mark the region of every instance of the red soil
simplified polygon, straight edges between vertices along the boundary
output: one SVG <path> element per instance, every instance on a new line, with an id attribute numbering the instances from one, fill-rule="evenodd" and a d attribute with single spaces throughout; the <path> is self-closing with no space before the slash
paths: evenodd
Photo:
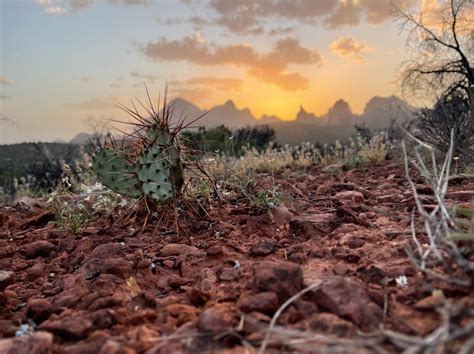
<path id="1" fill-rule="evenodd" d="M 194 353 L 199 352 L 254 353 L 265 336 L 265 329 L 280 305 L 308 285 L 318 282 L 320 286 L 295 300 L 276 322 L 279 327 L 348 339 L 364 338 L 367 343 L 356 342 L 344 352 L 374 352 L 378 350 L 359 331 L 376 333 L 380 327 L 411 335 L 426 336 L 443 323 L 439 311 L 445 301 L 432 295 L 432 291 L 439 288 L 454 303 L 473 310 L 472 290 L 433 281 L 420 274 L 407 257 L 405 247 L 410 241 L 410 215 L 415 203 L 400 164 L 387 163 L 368 170 L 351 170 L 332 175 L 315 168 L 305 171 L 285 170 L 275 179 L 289 198 L 285 203 L 288 208 L 279 208 L 271 215 L 249 215 L 249 207 L 226 202 L 209 210 L 209 215 L 183 225 L 188 237 L 154 233 L 153 220 L 142 233 L 107 216 L 92 221 L 78 236 L 57 228 L 50 222 L 54 216 L 40 200 L 35 207 L 21 204 L 0 206 L 0 339 L 0 353 L 24 353 Z M 269 342 L 267 352 L 291 351 L 288 334 L 275 334 Z M 325 351 L 329 348 L 322 343 L 294 346 L 293 352 Z M 420 178 L 417 183 L 427 208 L 436 201 Z M 35 334 L 13 338 L 20 325 L 27 323 L 36 326 Z M 474 190 L 474 183 L 464 179 L 449 188 L 454 192 Z M 453 193 L 448 201 L 452 204 L 461 203 L 468 193 Z M 400 350 L 387 340 L 379 340 L 376 345 L 389 351 Z M 258 184 L 263 188 L 273 181 L 269 175 L 260 175 Z M 396 279 L 405 275 L 407 286 L 398 285 Z M 459 325 L 467 325 L 474 320 L 472 316 Z"/>

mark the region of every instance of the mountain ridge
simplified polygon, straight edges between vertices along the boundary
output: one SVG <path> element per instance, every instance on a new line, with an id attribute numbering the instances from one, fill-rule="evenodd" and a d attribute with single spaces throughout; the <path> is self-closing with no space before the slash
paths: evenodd
<path id="1" fill-rule="evenodd" d="M 386 97 L 374 96 L 365 105 L 362 114 L 355 114 L 347 101 L 339 99 L 329 108 L 327 112 L 319 117 L 313 113 L 306 111 L 302 105 L 293 120 L 287 120 L 275 115 L 263 115 L 258 119 L 248 107 L 238 108 L 234 101 L 229 99 L 222 104 L 214 106 L 208 110 L 203 109 L 192 102 L 180 97 L 173 98 L 170 102 L 173 108 L 173 121 L 177 121 L 181 117 L 186 117 L 190 120 L 203 115 L 193 126 L 215 127 L 221 125 L 234 129 L 250 125 L 269 124 L 276 132 L 277 140 L 282 143 L 296 144 L 302 141 L 329 143 L 336 139 L 345 140 L 355 132 L 354 124 L 362 124 L 372 129 L 381 129 L 389 126 L 393 119 L 397 119 L 401 122 L 413 118 L 416 109 L 394 95 Z M 77 144 L 83 136 L 79 134 L 71 141 Z"/>

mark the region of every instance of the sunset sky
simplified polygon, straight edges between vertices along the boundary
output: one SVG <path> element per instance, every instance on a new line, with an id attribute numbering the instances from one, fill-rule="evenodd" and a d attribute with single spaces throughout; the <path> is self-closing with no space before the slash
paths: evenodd
<path id="1" fill-rule="evenodd" d="M 124 113 L 113 106 L 114 101 L 127 104 L 130 97 L 145 98 L 144 81 L 153 95 L 157 95 L 168 82 L 171 97 L 181 96 L 204 108 L 223 103 L 230 97 L 239 108 L 249 107 L 254 115 L 271 114 L 293 120 L 301 104 L 309 113 L 322 114 L 340 98 L 346 99 L 356 113 L 361 112 L 366 102 L 375 95 L 386 96 L 398 93 L 397 71 L 404 58 L 406 37 L 391 17 L 391 0 L 175 0 L 0 0 L 1 24 L 0 97 L 2 119 L 0 143 L 61 139 L 68 140 L 78 132 L 87 130 L 84 120 L 88 118 L 125 118 Z M 427 11 L 438 6 L 437 0 L 397 0 L 400 6 L 424 7 Z"/>

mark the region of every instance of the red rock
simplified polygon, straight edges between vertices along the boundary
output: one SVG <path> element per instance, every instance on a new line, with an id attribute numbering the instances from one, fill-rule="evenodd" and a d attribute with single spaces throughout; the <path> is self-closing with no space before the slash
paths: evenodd
<path id="1" fill-rule="evenodd" d="M 333 272 L 338 275 L 342 276 L 347 274 L 349 272 L 349 268 L 348 267 L 345 263 L 341 262 L 337 262 L 333 267 Z"/>
<path id="2" fill-rule="evenodd" d="M 47 354 L 52 353 L 53 339 L 53 334 L 40 331 L 29 335 L 19 337 L 0 340 L 0 353 L 5 354 L 20 354 L 24 353 L 33 354 Z"/>
<path id="3" fill-rule="evenodd" d="M 198 248 L 184 244 L 167 244 L 161 249 L 160 254 L 162 257 L 166 257 L 176 255 L 194 255 L 198 256 L 203 255 L 203 252 L 198 249 Z"/>
<path id="4" fill-rule="evenodd" d="M 89 258 L 89 260 L 81 267 L 81 271 L 87 279 L 91 277 L 94 277 L 102 273 L 108 274 L 112 274 L 122 278 L 127 278 L 131 275 L 132 271 L 132 263 L 121 258 L 108 258 L 104 259 L 100 258 Z"/>
<path id="5" fill-rule="evenodd" d="M 133 349 L 124 344 L 112 339 L 108 339 L 102 347 L 100 351 L 100 354 L 136 354 L 137 352 Z"/>
<path id="6" fill-rule="evenodd" d="M 321 247 L 317 246 L 310 250 L 310 251 L 308 254 L 309 257 L 314 258 L 324 258 L 325 254 L 325 250 Z"/>
<path id="7" fill-rule="evenodd" d="M 14 273 L 11 271 L 0 271 L 0 291 L 2 291 L 8 286 L 14 283 Z"/>
<path id="8" fill-rule="evenodd" d="M 364 196 L 361 192 L 353 191 L 342 191 L 337 193 L 334 197 L 337 200 L 342 203 L 349 201 L 352 202 L 357 203 L 361 203 L 365 200 Z"/>
<path id="9" fill-rule="evenodd" d="M 105 258 L 120 255 L 123 251 L 124 248 L 121 243 L 115 242 L 111 243 L 102 244 L 94 248 L 94 249 L 90 255 L 91 258 Z"/>
<path id="10" fill-rule="evenodd" d="M 474 199 L 474 190 L 461 190 L 463 191 L 459 191 L 449 192 L 447 195 L 448 198 L 454 199 L 462 201 L 470 201 Z"/>
<path id="11" fill-rule="evenodd" d="M 200 290 L 204 292 L 204 293 L 208 293 L 215 292 L 218 279 L 216 274 L 213 269 L 207 268 L 205 268 L 201 270 L 201 275 Z"/>
<path id="12" fill-rule="evenodd" d="M 250 248 L 250 255 L 255 256 L 266 256 L 275 252 L 277 248 L 276 247 L 275 243 L 271 242 L 261 242 L 254 245 Z"/>
<path id="13" fill-rule="evenodd" d="M 92 313 L 90 316 L 90 318 L 93 323 L 95 328 L 98 329 L 108 329 L 117 324 L 119 320 L 118 316 L 114 310 L 108 308 L 106 309 L 101 309 Z"/>
<path id="14" fill-rule="evenodd" d="M 249 313 L 255 311 L 260 312 L 271 315 L 277 310 L 279 306 L 279 302 L 277 294 L 273 292 L 262 292 L 257 294 L 244 296 L 239 299 L 238 307 L 244 312 Z"/>
<path id="15" fill-rule="evenodd" d="M 5 337 L 11 337 L 15 336 L 15 333 L 18 329 L 18 323 L 16 323 L 12 320 L 8 320 L 0 319 L 0 336 Z M 0 301 L 0 305 L 2 305 L 1 303 Z"/>
<path id="16" fill-rule="evenodd" d="M 3 246 L 1 247 L 0 248 L 0 259 L 1 259 L 5 258 L 10 257 L 15 254 L 15 249 L 11 246 Z"/>
<path id="17" fill-rule="evenodd" d="M 295 253 L 290 253 L 288 256 L 288 260 L 291 262 L 295 263 L 302 264 L 306 262 L 306 257 L 304 253 L 300 252 L 293 252 Z"/>
<path id="18" fill-rule="evenodd" d="M 165 307 L 169 315 L 177 319 L 177 326 L 180 326 L 187 322 L 195 321 L 199 313 L 198 309 L 193 306 L 188 305 L 184 304 L 171 304 Z"/>
<path id="19" fill-rule="evenodd" d="M 32 320 L 37 324 L 39 324 L 46 320 L 53 312 L 53 307 L 50 301 L 42 298 L 30 298 L 27 302 L 27 317 Z"/>
<path id="20" fill-rule="evenodd" d="M 89 226 L 83 229 L 82 230 L 82 234 L 89 235 L 94 235 L 99 233 L 100 231 L 101 230 L 96 227 L 92 226 Z"/>
<path id="21" fill-rule="evenodd" d="M 191 279 L 184 278 L 173 274 L 173 275 L 170 276 L 168 280 L 168 285 L 172 288 L 178 288 L 184 285 L 187 285 L 193 282 L 193 280 Z"/>
<path id="22" fill-rule="evenodd" d="M 233 281 L 239 278 L 240 274 L 239 270 L 235 268 L 224 268 L 218 275 L 219 280 L 224 281 Z"/>
<path id="23" fill-rule="evenodd" d="M 404 197 L 400 194 L 388 194 L 390 195 L 385 195 L 377 197 L 377 202 L 380 203 L 399 203 L 403 198 Z"/>
<path id="24" fill-rule="evenodd" d="M 223 247 L 219 245 L 213 245 L 215 246 L 211 246 L 208 250 L 207 248 L 206 254 L 209 256 L 218 256 L 223 254 L 224 252 Z"/>
<path id="25" fill-rule="evenodd" d="M 45 277 L 47 274 L 46 265 L 42 262 L 38 262 L 31 267 L 27 269 L 27 276 L 30 281 L 33 281 L 39 278 Z"/>
<path id="26" fill-rule="evenodd" d="M 31 258 L 29 259 L 40 257 L 48 257 L 51 253 L 52 252 L 56 250 L 56 246 L 51 243 L 47 241 L 37 241 L 28 244 L 22 247 L 20 250 L 25 256 L 27 258 Z"/>
<path id="27" fill-rule="evenodd" d="M 201 313 L 198 319 L 198 329 L 203 332 L 219 333 L 232 330 L 235 320 L 234 314 L 230 311 L 228 307 L 223 305 L 217 305 L 207 309 Z"/>
<path id="28" fill-rule="evenodd" d="M 347 246 L 351 248 L 352 249 L 356 249 L 362 247 L 366 242 L 366 241 L 356 236 L 352 236 L 354 237 L 350 237 L 346 242 Z"/>
<path id="29" fill-rule="evenodd" d="M 265 261 L 257 263 L 254 267 L 253 278 L 254 288 L 258 291 L 264 291 L 275 292 L 278 296 L 280 304 L 281 303 L 304 288 L 302 267 L 294 263 L 288 262 L 273 262 Z"/>
<path id="30" fill-rule="evenodd" d="M 290 227 L 290 232 L 297 236 L 324 236 L 328 234 L 334 230 L 337 225 L 336 218 L 335 214 L 326 213 L 321 214 L 312 214 L 297 216 L 291 219 L 289 223 Z"/>
<path id="31" fill-rule="evenodd" d="M 445 301 L 444 297 L 442 296 L 432 296 L 432 295 L 420 300 L 414 304 L 415 309 L 420 310 L 434 310 L 437 308 L 441 307 Z"/>
<path id="32" fill-rule="evenodd" d="M 286 206 L 282 205 L 281 205 L 274 208 L 270 209 L 270 214 L 273 220 L 273 223 L 277 226 L 283 226 L 287 225 L 289 221 L 292 217 L 293 216 Z"/>
<path id="33" fill-rule="evenodd" d="M 367 331 L 376 329 L 381 322 L 383 317 L 382 310 L 370 299 L 364 286 L 353 280 L 341 277 L 334 277 L 324 282 L 318 289 L 313 292 L 313 298 L 317 305 L 323 309 L 353 322 L 359 326 L 362 330 Z"/>
<path id="34" fill-rule="evenodd" d="M 93 324 L 90 320 L 79 317 L 67 316 L 69 317 L 55 318 L 50 318 L 46 321 L 41 324 L 38 328 L 41 330 L 53 333 L 55 335 L 65 340 L 80 340 L 86 338 L 93 328 Z"/>
<path id="35" fill-rule="evenodd" d="M 125 279 L 131 276 L 132 270 L 132 263 L 123 259 L 119 258 L 108 258 L 103 261 L 103 268 L 104 273 L 112 274 L 120 277 Z"/>
<path id="36" fill-rule="evenodd" d="M 314 314 L 307 320 L 311 329 L 320 332 L 327 334 L 334 335 L 340 337 L 352 337 L 356 333 L 357 329 L 354 324 L 335 315 L 330 313 L 318 313 Z"/>

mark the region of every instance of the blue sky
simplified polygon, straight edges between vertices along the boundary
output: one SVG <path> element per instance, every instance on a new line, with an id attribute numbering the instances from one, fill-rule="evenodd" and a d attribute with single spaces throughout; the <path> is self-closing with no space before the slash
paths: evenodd
<path id="1" fill-rule="evenodd" d="M 292 119 L 302 104 L 307 111 L 322 115 L 339 97 L 347 100 L 355 112 L 361 112 L 366 102 L 375 95 L 386 96 L 399 92 L 396 77 L 398 68 L 404 57 L 405 38 L 389 15 L 390 0 L 260 0 L 190 0 L 186 1 L 156 0 L 0 0 L 1 32 L 0 100 L 2 116 L 15 123 L 1 126 L 0 143 L 44 140 L 69 139 L 79 132 L 88 129 L 83 122 L 90 117 L 100 119 L 124 117 L 123 113 L 112 105 L 116 102 L 126 103 L 135 96 L 144 98 L 143 82 L 155 96 L 168 84 L 171 96 L 181 96 L 205 109 L 232 98 L 239 108 L 249 107 L 256 116 L 266 113 Z M 417 0 L 397 0 L 404 6 L 421 6 Z M 424 4 L 436 5 L 436 0 L 424 0 Z"/>

